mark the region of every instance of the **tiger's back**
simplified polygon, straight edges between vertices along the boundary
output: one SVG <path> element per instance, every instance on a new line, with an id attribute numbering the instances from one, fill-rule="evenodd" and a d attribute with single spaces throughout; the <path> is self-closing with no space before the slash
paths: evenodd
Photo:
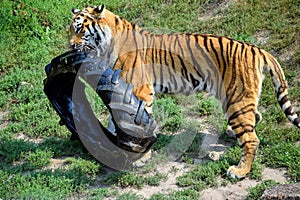
<path id="1" fill-rule="evenodd" d="M 215 95 L 220 101 L 227 120 L 229 124 L 228 130 L 234 134 L 243 151 L 243 154 L 238 166 L 231 166 L 228 170 L 229 176 L 241 178 L 249 173 L 254 159 L 259 142 L 254 129 L 256 125 L 261 119 L 261 115 L 257 110 L 262 84 L 264 77 L 263 72 L 266 70 L 271 74 L 278 100 L 283 111 L 293 124 L 300 128 L 300 119 L 293 110 L 288 98 L 287 85 L 283 72 L 279 64 L 273 56 L 256 46 L 225 37 L 203 34 L 153 34 L 145 31 L 112 13 L 106 10 L 103 5 L 98 7 L 88 7 L 82 10 L 73 10 L 74 17 L 71 26 L 72 35 L 70 42 L 74 48 L 95 50 L 100 58 L 107 61 L 108 65 L 115 69 L 122 69 L 122 77 L 128 82 L 134 84 L 134 93 L 138 98 L 146 101 L 148 107 L 151 108 L 155 92 L 170 93 L 181 93 L 186 94 L 204 90 Z"/>

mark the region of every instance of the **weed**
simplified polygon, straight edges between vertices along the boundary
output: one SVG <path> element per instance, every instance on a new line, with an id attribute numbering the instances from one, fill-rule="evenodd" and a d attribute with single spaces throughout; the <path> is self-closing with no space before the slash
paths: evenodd
<path id="1" fill-rule="evenodd" d="M 134 200 L 141 199 L 142 197 L 132 192 L 127 192 L 129 193 L 125 193 L 117 197 L 117 200 Z"/>
<path id="2" fill-rule="evenodd" d="M 163 134 L 159 134 L 157 137 L 157 142 L 154 144 L 153 149 L 153 150 L 157 151 L 157 150 L 161 149 L 171 142 L 174 137 L 175 136 Z"/>
<path id="3" fill-rule="evenodd" d="M 199 114 L 202 115 L 207 115 L 212 114 L 215 109 L 216 106 L 214 104 L 215 102 L 210 98 L 205 98 L 203 94 L 204 93 L 200 93 L 196 94 L 196 95 L 199 100 L 197 105 Z"/>
<path id="4" fill-rule="evenodd" d="M 72 171 L 78 174 L 83 174 L 91 176 L 91 177 L 95 177 L 98 172 L 100 172 L 102 166 L 94 161 L 85 160 L 81 158 L 76 159 L 74 158 L 67 158 L 65 161 L 66 165 L 67 163 L 67 168 Z"/>
<path id="5" fill-rule="evenodd" d="M 194 139 L 191 144 L 188 148 L 185 153 L 186 156 L 193 156 L 191 157 L 200 156 L 197 154 L 201 153 L 202 136 L 203 138 L 202 134 L 199 133 L 195 135 Z"/>
<path id="6" fill-rule="evenodd" d="M 1 140 L 0 143 L 0 155 L 1 160 L 7 162 L 5 163 L 10 163 L 12 162 L 20 159 L 23 152 L 27 152 L 33 149 L 34 149 L 34 144 L 30 142 L 21 140 Z"/>
<path id="7" fill-rule="evenodd" d="M 108 196 L 110 193 L 108 188 L 96 188 L 98 189 L 93 189 L 89 190 L 87 196 L 88 194 L 88 199 L 95 200 L 101 200 Z"/>
<path id="8" fill-rule="evenodd" d="M 279 183 L 276 182 L 272 180 L 267 180 L 263 181 L 261 184 L 255 185 L 257 186 L 251 187 L 250 186 L 249 191 L 248 195 L 247 200 L 255 200 L 260 199 L 260 198 L 262 195 L 265 189 L 272 186 L 279 184 Z"/>
<path id="9" fill-rule="evenodd" d="M 60 139 L 53 137 L 49 137 L 45 139 L 38 145 L 38 148 L 43 149 L 47 149 L 51 150 L 54 154 L 54 157 L 58 157 L 69 156 L 79 155 L 83 156 L 85 151 L 83 145 L 78 141 L 70 141 L 70 139 L 68 138 L 64 138 Z"/>
<path id="10" fill-rule="evenodd" d="M 199 199 L 199 193 L 191 189 L 186 189 L 179 191 L 175 191 L 167 195 L 161 194 L 162 193 L 155 194 L 151 196 L 150 200 L 190 200 Z"/>
<path id="11" fill-rule="evenodd" d="M 145 184 L 147 185 L 158 186 L 162 180 L 167 178 L 167 174 L 157 173 L 155 175 L 151 175 L 145 176 L 132 172 L 120 172 L 118 173 L 113 174 L 104 182 L 111 184 L 116 184 L 122 187 L 126 187 L 131 186 L 138 188 L 142 188 Z"/>
<path id="12" fill-rule="evenodd" d="M 220 160 L 212 162 L 212 161 L 205 163 L 201 163 L 197 165 L 189 172 L 177 178 L 177 185 L 184 187 L 190 187 L 198 191 L 202 191 L 204 189 L 208 187 L 216 187 L 219 185 L 218 178 L 221 176 L 227 178 L 231 181 L 235 181 L 236 180 L 229 179 L 226 175 L 227 170 L 230 165 L 236 165 L 239 160 L 241 152 L 240 148 L 236 146 L 235 148 L 230 148 L 225 154 L 221 156 Z M 250 177 L 256 179 L 261 179 L 262 166 L 255 162 Z M 222 183 L 224 185 L 224 179 Z"/>
<path id="13" fill-rule="evenodd" d="M 263 161 L 267 166 L 276 167 L 276 168 L 281 167 L 287 167 L 288 169 L 288 173 L 294 181 L 299 181 L 300 179 L 300 164 L 299 166 L 300 160 L 300 146 L 294 145 L 290 143 L 282 143 L 274 145 L 265 147 L 264 150 Z"/>
<path id="14" fill-rule="evenodd" d="M 12 176 L 11 174 L 1 170 L 0 171 L 1 178 L 0 185 L 1 188 L 0 193 L 1 198 L 8 199 L 51 199 L 64 198 L 72 193 L 72 192 L 79 191 L 79 185 L 77 184 L 71 179 L 65 176 L 55 176 L 55 174 L 43 173 L 22 174 L 20 173 L 15 174 Z"/>
<path id="15" fill-rule="evenodd" d="M 46 150 L 35 149 L 34 151 L 30 151 L 23 154 L 22 153 L 22 158 L 25 162 L 25 166 L 27 166 L 26 168 L 30 170 L 35 169 L 41 168 L 46 166 L 49 164 L 50 164 L 53 153 L 52 151 Z"/>
<path id="16" fill-rule="evenodd" d="M 170 97 L 166 97 L 166 98 L 157 99 L 154 103 L 153 107 L 153 111 L 154 117 L 157 121 L 160 121 L 164 131 L 168 131 L 175 132 L 181 127 L 183 120 L 183 118 L 180 107 L 177 104 L 175 99 Z"/>
<path id="17" fill-rule="evenodd" d="M 261 159 L 259 158 L 257 158 L 254 162 L 252 166 L 251 171 L 248 176 L 252 179 L 259 180 L 263 179 L 262 178 L 262 173 L 264 169 L 264 167 L 261 163 Z"/>
<path id="18" fill-rule="evenodd" d="M 155 186 L 159 186 L 161 181 L 161 180 L 165 180 L 168 176 L 165 174 L 161 173 L 157 173 L 154 175 L 145 177 L 145 181 L 148 185 Z"/>
<path id="19" fill-rule="evenodd" d="M 194 167 L 194 169 L 186 174 L 177 178 L 177 183 L 179 186 L 186 187 L 188 186 L 196 190 L 196 191 L 200 191 L 208 187 L 214 187 L 218 186 L 217 178 L 220 174 L 224 174 L 224 171 L 226 174 L 226 170 L 224 168 L 224 163 L 218 162 L 209 162 L 206 164 L 200 164 Z"/>

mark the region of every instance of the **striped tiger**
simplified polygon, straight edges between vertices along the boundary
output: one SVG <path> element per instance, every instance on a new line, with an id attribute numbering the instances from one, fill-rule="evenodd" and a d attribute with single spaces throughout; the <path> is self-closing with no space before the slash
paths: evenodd
<path id="1" fill-rule="evenodd" d="M 134 83 L 134 94 L 140 99 L 146 102 L 147 108 L 150 112 L 155 93 L 189 94 L 200 91 L 205 91 L 214 95 L 219 99 L 226 118 L 229 124 L 227 129 L 228 133 L 233 133 L 242 149 L 242 156 L 238 165 L 229 167 L 227 174 L 234 178 L 241 178 L 246 176 L 250 171 L 259 144 L 259 140 L 255 131 L 255 127 L 262 117 L 257 108 L 262 86 L 265 69 L 269 72 L 272 78 L 279 103 L 284 113 L 293 124 L 300 128 L 300 119 L 294 111 L 288 97 L 288 86 L 282 69 L 274 57 L 267 52 L 254 45 L 238 41 L 227 37 L 204 34 L 186 34 L 182 33 L 168 34 L 155 34 L 146 31 L 105 9 L 104 5 L 99 6 L 89 6 L 81 10 L 72 8 L 73 18 L 70 27 L 71 34 L 70 47 L 75 49 L 95 51 L 100 58 L 105 61 L 107 65 L 113 68 L 122 70 L 122 78 L 128 83 Z"/>

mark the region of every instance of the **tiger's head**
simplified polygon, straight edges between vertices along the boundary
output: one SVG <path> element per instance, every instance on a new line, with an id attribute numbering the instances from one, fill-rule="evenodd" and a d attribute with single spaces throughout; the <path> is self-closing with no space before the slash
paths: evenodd
<path id="1" fill-rule="evenodd" d="M 70 25 L 71 37 L 69 42 L 72 49 L 87 50 L 92 50 L 96 51 L 98 56 L 105 54 L 111 44 L 111 41 L 114 36 L 120 32 L 123 27 L 121 24 L 122 20 L 118 16 L 107 10 L 106 10 L 104 4 L 99 6 L 87 6 L 82 10 L 76 9 L 72 9 L 73 17 L 72 21 Z"/>

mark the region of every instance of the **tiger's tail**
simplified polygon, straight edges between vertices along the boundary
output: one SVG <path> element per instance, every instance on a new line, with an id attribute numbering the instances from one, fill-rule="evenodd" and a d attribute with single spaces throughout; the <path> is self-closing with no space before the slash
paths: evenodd
<path id="1" fill-rule="evenodd" d="M 272 56 L 269 54 L 267 54 L 267 68 L 272 78 L 273 83 L 275 87 L 277 98 L 281 108 L 289 120 L 295 125 L 299 128 L 300 128 L 300 118 L 294 111 L 288 96 L 288 85 L 285 79 L 285 77 L 282 69 L 280 65 L 276 59 Z"/>

